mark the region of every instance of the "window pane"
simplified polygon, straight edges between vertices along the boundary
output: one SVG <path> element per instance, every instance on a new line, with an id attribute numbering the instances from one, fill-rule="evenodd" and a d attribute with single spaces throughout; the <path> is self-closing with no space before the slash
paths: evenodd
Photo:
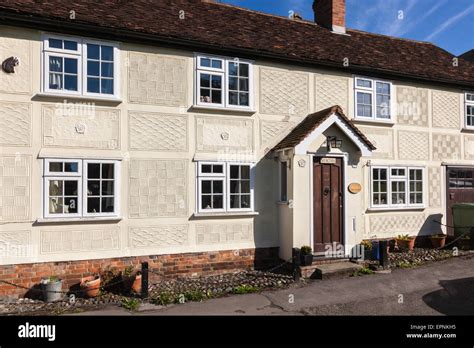
<path id="1" fill-rule="evenodd" d="M 62 214 L 63 212 L 63 198 L 61 197 L 51 197 L 49 200 L 49 213 L 52 214 Z"/>
<path id="2" fill-rule="evenodd" d="M 77 75 L 65 75 L 64 78 L 64 86 L 65 90 L 76 91 L 78 90 L 78 82 Z"/>
<path id="3" fill-rule="evenodd" d="M 52 196 L 62 196 L 63 194 L 63 181 L 59 180 L 53 180 L 49 181 L 49 195 Z"/>
<path id="4" fill-rule="evenodd" d="M 212 196 L 210 195 L 202 195 L 201 200 L 201 208 L 204 209 L 212 209 L 211 203 L 212 199 Z"/>
<path id="5" fill-rule="evenodd" d="M 113 78 L 113 63 L 101 63 L 101 76 L 104 77 L 109 77 Z"/>
<path id="6" fill-rule="evenodd" d="M 102 203 L 101 212 L 104 213 L 113 213 L 114 211 L 114 197 L 105 197 L 101 198 Z"/>
<path id="7" fill-rule="evenodd" d="M 378 82 L 376 84 L 376 91 L 377 93 L 386 94 L 390 94 L 390 85 L 388 83 Z"/>
<path id="8" fill-rule="evenodd" d="M 200 83 L 201 87 L 210 87 L 210 75 L 208 74 L 200 74 Z"/>
<path id="9" fill-rule="evenodd" d="M 49 38 L 49 47 L 51 48 L 55 48 L 62 49 L 62 40 L 51 38 Z"/>
<path id="10" fill-rule="evenodd" d="M 212 103 L 220 104 L 222 99 L 221 98 L 221 91 L 219 90 L 212 90 Z"/>
<path id="11" fill-rule="evenodd" d="M 223 193 L 223 182 L 221 181 L 213 181 L 213 194 L 219 193 Z"/>
<path id="12" fill-rule="evenodd" d="M 55 89 L 57 90 L 62 89 L 63 84 L 62 81 L 62 74 L 50 74 L 49 87 L 51 89 Z"/>
<path id="13" fill-rule="evenodd" d="M 233 208 L 240 208 L 240 196 L 238 195 L 231 195 L 230 198 L 230 207 Z"/>
<path id="14" fill-rule="evenodd" d="M 201 172 L 204 173 L 211 173 L 212 171 L 212 167 L 211 165 L 203 164 L 205 165 L 201 165 Z"/>
<path id="15" fill-rule="evenodd" d="M 242 93 L 239 93 L 239 104 L 243 106 L 248 106 L 249 104 L 249 102 L 248 93 L 244 92 L 245 93 L 240 92 Z"/>
<path id="16" fill-rule="evenodd" d="M 64 61 L 64 68 L 65 66 L 64 72 L 66 73 L 73 74 L 77 74 L 78 72 L 77 65 L 78 67 L 78 61 L 77 59 L 65 58 Z"/>
<path id="17" fill-rule="evenodd" d="M 64 49 L 75 51 L 77 51 L 78 47 L 77 46 L 77 42 L 74 41 L 64 40 Z"/>
<path id="18" fill-rule="evenodd" d="M 213 173 L 223 173 L 223 165 L 213 165 Z"/>
<path id="19" fill-rule="evenodd" d="M 66 162 L 65 165 L 65 172 L 78 172 L 78 166 L 77 162 Z"/>
<path id="20" fill-rule="evenodd" d="M 360 79 L 356 79 L 356 84 L 358 87 L 371 88 L 372 88 L 372 81 L 368 80 Z"/>
<path id="21" fill-rule="evenodd" d="M 233 179 L 239 178 L 239 166 L 235 165 L 231 165 L 230 168 L 230 178 Z"/>
<path id="22" fill-rule="evenodd" d="M 242 165 L 244 166 L 240 166 L 241 172 L 241 178 L 244 179 L 250 179 L 250 166 Z"/>
<path id="23" fill-rule="evenodd" d="M 64 200 L 64 205 L 65 203 L 64 209 L 64 213 L 74 214 L 77 213 L 78 209 L 78 206 L 77 197 L 65 197 Z"/>
<path id="24" fill-rule="evenodd" d="M 88 78 L 87 81 L 87 91 L 91 93 L 99 93 L 100 91 L 100 80 L 97 78 Z"/>
<path id="25" fill-rule="evenodd" d="M 201 189 L 202 193 L 209 193 L 209 195 L 212 191 L 211 192 L 212 181 L 208 180 L 203 180 L 201 184 Z"/>
<path id="26" fill-rule="evenodd" d="M 101 75 L 99 73 L 100 67 L 99 62 L 92 61 L 88 61 L 87 64 L 87 74 L 91 76 L 97 76 Z"/>
<path id="27" fill-rule="evenodd" d="M 245 63 L 240 63 L 239 66 L 239 76 L 244 77 L 248 77 L 249 75 L 249 65 Z"/>
<path id="28" fill-rule="evenodd" d="M 212 84 L 212 88 L 219 89 L 221 89 L 222 85 L 221 83 L 222 79 L 221 76 L 213 75 L 211 77 Z"/>
<path id="29" fill-rule="evenodd" d="M 105 179 L 113 179 L 114 177 L 114 164 L 112 163 L 103 163 L 102 166 L 102 178 Z"/>
<path id="30" fill-rule="evenodd" d="M 249 91 L 248 81 L 250 81 L 246 78 L 240 78 L 239 81 L 239 87 L 240 91 Z"/>
<path id="31" fill-rule="evenodd" d="M 232 76 L 238 76 L 238 70 L 239 64 L 237 64 L 233 62 L 229 62 L 229 75 Z"/>
<path id="32" fill-rule="evenodd" d="M 63 61 L 61 57 L 50 56 L 49 59 L 49 68 L 50 72 L 62 72 L 63 70 L 63 66 L 62 68 Z"/>
<path id="33" fill-rule="evenodd" d="M 250 195 L 241 195 L 241 208 L 245 209 L 246 208 L 251 208 Z"/>
<path id="34" fill-rule="evenodd" d="M 62 172 L 63 170 L 63 163 L 61 162 L 50 162 L 49 165 L 49 171 L 52 172 Z"/>
<path id="35" fill-rule="evenodd" d="M 103 46 L 102 44 L 101 49 L 101 59 L 107 61 L 113 61 L 113 47 L 109 46 Z"/>
<path id="36" fill-rule="evenodd" d="M 100 47 L 99 45 L 91 44 L 87 44 L 87 57 L 88 59 L 92 59 L 99 60 L 100 56 Z"/>
<path id="37" fill-rule="evenodd" d="M 76 181 L 66 180 L 68 181 L 64 181 L 64 195 L 67 196 L 75 196 L 78 194 L 77 190 L 78 182 Z"/>
<path id="38" fill-rule="evenodd" d="M 210 95 L 210 89 L 205 89 L 201 88 L 200 91 L 200 100 L 201 102 L 205 102 L 207 103 L 211 102 Z"/>
<path id="39" fill-rule="evenodd" d="M 250 181 L 248 180 L 245 180 L 241 181 L 241 186 L 240 184 L 241 190 L 241 192 L 244 193 L 250 193 Z"/>
<path id="40" fill-rule="evenodd" d="M 111 79 L 101 79 L 101 93 L 106 94 L 112 94 L 114 93 L 113 84 L 113 80 Z"/>
<path id="41" fill-rule="evenodd" d="M 102 195 L 114 195 L 114 181 L 110 180 L 111 181 L 107 180 L 108 181 L 102 181 Z"/>
<path id="42" fill-rule="evenodd" d="M 229 104 L 234 105 L 239 105 L 239 93 L 237 92 L 229 92 Z"/>
<path id="43" fill-rule="evenodd" d="M 200 58 L 200 65 L 204 67 L 210 67 L 210 59 L 208 58 Z"/>
<path id="44" fill-rule="evenodd" d="M 100 198 L 96 197 L 98 198 L 87 198 L 87 212 L 90 213 L 100 213 Z"/>
<path id="45" fill-rule="evenodd" d="M 230 192 L 233 193 L 240 193 L 240 182 L 237 180 L 231 180 L 229 184 L 230 186 Z"/>
<path id="46" fill-rule="evenodd" d="M 88 180 L 87 185 L 88 193 L 87 191 L 88 196 L 99 196 L 100 194 L 100 181 L 95 181 Z"/>
<path id="47" fill-rule="evenodd" d="M 213 58 L 212 63 L 212 67 L 216 69 L 222 69 L 222 61 L 218 60 L 214 60 Z"/>
<path id="48" fill-rule="evenodd" d="M 89 163 L 87 164 L 88 172 L 88 177 L 89 179 L 94 178 L 100 178 L 100 164 L 98 163 Z"/>
<path id="49" fill-rule="evenodd" d="M 212 203 L 213 205 L 213 209 L 222 209 L 223 207 L 223 195 L 215 195 L 211 196 L 213 197 Z"/>
<path id="50" fill-rule="evenodd" d="M 229 77 L 229 89 L 232 90 L 238 90 L 238 78 L 236 77 Z"/>

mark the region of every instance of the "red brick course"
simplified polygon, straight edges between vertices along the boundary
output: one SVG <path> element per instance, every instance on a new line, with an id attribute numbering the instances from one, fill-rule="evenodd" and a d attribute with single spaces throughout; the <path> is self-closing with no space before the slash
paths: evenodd
<path id="1" fill-rule="evenodd" d="M 74 261 L 52 262 L 11 265 L 0 266 L 0 280 L 16 284 L 24 287 L 31 288 L 38 284 L 42 277 L 57 276 L 63 280 L 63 290 L 67 291 L 70 287 L 79 283 L 82 277 L 88 276 L 102 271 L 109 267 L 113 267 L 119 270 L 124 270 L 127 266 L 132 266 L 139 270 L 142 262 L 149 262 L 149 269 L 153 271 L 150 275 L 150 282 L 157 281 L 165 277 L 174 278 L 184 276 L 207 275 L 224 273 L 244 269 L 264 269 L 273 265 L 278 261 L 278 248 L 261 248 L 257 249 L 245 249 L 192 253 L 128 257 L 101 259 Z M 0 282 L 0 296 L 17 297 L 23 297 L 28 290 Z"/>

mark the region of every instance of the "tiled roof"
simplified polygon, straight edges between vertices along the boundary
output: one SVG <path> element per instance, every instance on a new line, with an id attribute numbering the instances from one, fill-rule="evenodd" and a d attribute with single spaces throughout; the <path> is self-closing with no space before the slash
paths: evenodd
<path id="1" fill-rule="evenodd" d="M 347 30 L 347 35 L 335 34 L 311 21 L 292 20 L 223 4 L 193 0 L 67 0 L 1 0 L 0 5 L 0 17 L 16 23 L 27 20 L 36 21 L 37 26 L 46 25 L 46 19 L 54 24 L 80 25 L 86 28 L 100 27 L 102 31 L 119 38 L 134 33 L 141 33 L 145 37 L 174 42 L 178 44 L 226 51 L 268 58 L 290 60 L 307 64 L 329 66 L 343 69 L 344 58 L 349 62 L 348 71 L 367 71 L 462 85 L 474 86 L 474 63 L 462 59 L 458 67 L 453 66 L 454 55 L 430 43 L 401 39 L 354 30 Z M 71 11 L 75 12 L 75 19 L 70 19 Z"/>
<path id="2" fill-rule="evenodd" d="M 337 114 L 350 129 L 354 131 L 364 144 L 365 143 L 371 150 L 375 150 L 376 148 L 366 137 L 353 123 L 343 112 L 342 108 L 336 105 L 309 115 L 300 123 L 278 144 L 273 148 L 276 150 L 295 147 L 299 144 L 313 131 L 329 117 L 334 114 Z"/>
<path id="3" fill-rule="evenodd" d="M 466 52 L 459 56 L 459 57 L 469 61 L 474 62 L 474 49 L 470 49 L 472 50 Z"/>

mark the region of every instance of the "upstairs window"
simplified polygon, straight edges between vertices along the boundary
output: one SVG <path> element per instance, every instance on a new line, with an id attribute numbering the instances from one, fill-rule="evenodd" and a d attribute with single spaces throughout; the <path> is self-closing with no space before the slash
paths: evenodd
<path id="1" fill-rule="evenodd" d="M 44 37 L 43 46 L 43 59 L 44 63 L 43 76 L 43 91 L 48 93 L 76 95 L 81 96 L 118 97 L 118 48 L 115 44 L 102 42 L 98 42 L 85 39 L 69 38 L 49 35 Z"/>
<path id="2" fill-rule="evenodd" d="M 371 169 L 371 204 L 373 208 L 397 208 L 424 207 L 424 169 L 415 167 L 398 167 L 378 166 Z"/>
<path id="3" fill-rule="evenodd" d="M 361 119 L 387 121 L 391 120 L 392 117 L 391 102 L 392 84 L 389 82 L 359 77 L 355 77 L 355 117 Z"/>
<path id="4" fill-rule="evenodd" d="M 251 62 L 232 58 L 196 55 L 196 104 L 200 106 L 241 109 L 251 110 L 253 107 L 252 66 Z"/>
<path id="5" fill-rule="evenodd" d="M 225 212 L 248 211 L 253 211 L 253 177 L 251 174 L 253 166 L 247 163 L 204 162 L 198 162 L 197 199 L 197 211 L 202 213 Z"/>
<path id="6" fill-rule="evenodd" d="M 469 128 L 473 128 L 474 130 L 474 93 L 465 93 L 465 107 L 466 127 Z"/>

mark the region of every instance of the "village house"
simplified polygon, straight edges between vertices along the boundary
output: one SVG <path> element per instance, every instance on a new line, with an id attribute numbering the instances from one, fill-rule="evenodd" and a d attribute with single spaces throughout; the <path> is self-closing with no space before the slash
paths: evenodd
<path id="1" fill-rule="evenodd" d="M 211 274 L 249 267 L 260 267 L 291 259 L 293 249 L 309 244 L 316 255 L 324 258 L 328 245 L 341 244 L 346 257 L 351 248 L 365 239 L 381 239 L 403 234 L 418 236 L 454 232 L 440 224 L 452 225 L 451 204 L 474 200 L 474 62 L 455 56 L 433 44 L 363 32 L 345 27 L 345 0 L 315 0 L 315 21 L 303 20 L 293 13 L 288 19 L 210 1 L 106 0 L 42 1 L 2 0 L 0 4 L 0 151 L 0 280 L 30 288 L 43 277 L 57 274 L 70 284 L 109 266 L 121 268 L 145 261 L 157 272 L 167 276 Z M 0 295 L 24 295 L 24 289 L 0 283 Z"/>

